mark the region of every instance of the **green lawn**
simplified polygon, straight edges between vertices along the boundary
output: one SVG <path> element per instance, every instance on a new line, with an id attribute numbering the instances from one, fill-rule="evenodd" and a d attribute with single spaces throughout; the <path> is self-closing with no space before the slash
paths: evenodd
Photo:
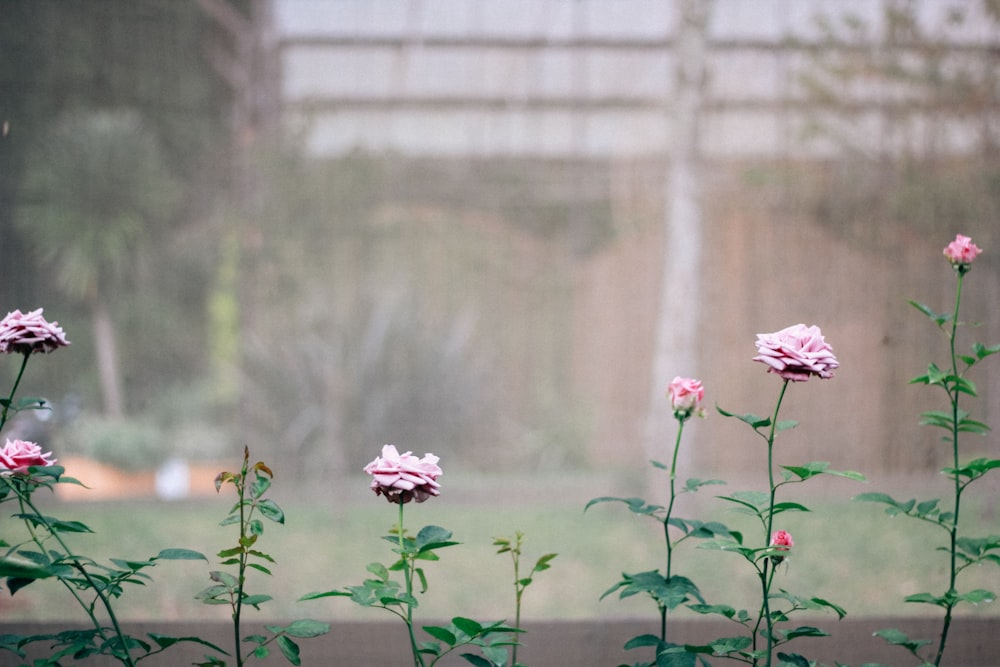
<path id="1" fill-rule="evenodd" d="M 660 523 L 632 514 L 620 503 L 601 504 L 583 512 L 587 492 L 564 493 L 556 504 L 541 504 L 515 488 L 509 505 L 446 496 L 406 507 L 407 525 L 411 532 L 430 523 L 449 528 L 462 544 L 442 550 L 440 561 L 425 564 L 429 591 L 420 597 L 419 615 L 427 619 L 463 615 L 485 620 L 513 617 L 512 573 L 508 556 L 496 556 L 492 538 L 526 532 L 525 559 L 530 562 L 547 551 L 560 554 L 525 593 L 524 618 L 584 619 L 654 615 L 653 605 L 639 596 L 622 601 L 613 596 L 599 598 L 623 573 L 663 567 L 664 552 Z M 872 615 L 937 614 L 937 608 L 901 602 L 908 593 L 945 590 L 947 555 L 932 548 L 943 543 L 944 531 L 910 519 L 886 517 L 879 505 L 847 501 L 850 493 L 876 489 L 847 487 L 840 500 L 803 500 L 813 512 L 781 514 L 780 526 L 795 535 L 795 555 L 781 565 L 776 586 L 801 594 L 817 595 L 845 607 L 851 616 Z M 170 546 L 203 551 L 212 562 L 189 561 L 163 562 L 148 571 L 156 577 L 148 586 L 129 588 L 116 607 L 124 619 L 226 619 L 226 608 L 201 605 L 192 596 L 209 584 L 208 571 L 219 568 L 214 553 L 235 543 L 235 527 L 218 527 L 233 498 L 224 496 L 180 503 L 145 502 L 71 503 L 46 500 L 45 511 L 60 518 L 84 521 L 96 534 L 70 536 L 72 546 L 81 554 L 97 558 L 147 558 Z M 300 595 L 362 582 L 369 561 L 392 562 L 391 545 L 380 539 L 396 519 L 395 507 L 366 493 L 340 501 L 283 499 L 276 482 L 275 495 L 288 516 L 285 525 L 268 524 L 258 546 L 276 559 L 273 578 L 252 571 L 248 589 L 275 597 L 261 609 L 263 617 L 390 620 L 384 611 L 360 609 L 344 597 L 297 603 Z M 708 602 L 751 607 L 758 587 L 750 566 L 737 555 L 698 548 L 691 540 L 676 550 L 674 571 L 695 580 Z M 39 581 L 12 596 L 0 592 L 0 617 L 6 620 L 83 620 L 68 594 L 52 581 Z M 752 525 L 712 496 L 728 487 L 707 487 L 683 501 L 696 501 L 698 507 L 681 507 L 674 515 L 718 519 L 760 540 Z M 972 492 L 963 514 L 970 534 L 1000 533 L 994 499 L 980 500 Z M 959 589 L 997 589 L 997 569 L 986 567 L 964 574 Z M 5 510 L 0 535 L 9 541 L 19 527 Z M 996 606 L 964 607 L 962 614 L 998 614 Z"/>

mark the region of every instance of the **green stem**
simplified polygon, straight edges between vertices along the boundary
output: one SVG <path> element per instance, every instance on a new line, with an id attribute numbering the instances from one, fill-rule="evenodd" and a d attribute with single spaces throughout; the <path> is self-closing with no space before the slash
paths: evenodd
<path id="1" fill-rule="evenodd" d="M 511 554 L 513 563 L 515 596 L 515 628 L 520 629 L 521 625 L 520 621 L 521 615 L 521 604 L 524 587 L 520 582 L 519 566 L 521 543 L 521 536 L 518 532 L 515 536 L 515 549 L 511 549 Z M 514 643 L 512 650 L 512 665 L 517 666 L 518 643 Z"/>
<path id="2" fill-rule="evenodd" d="M 27 364 L 31 353 L 26 351 L 23 355 L 23 359 L 18 373 L 9 395 L 3 406 L 2 413 L 0 416 L 0 429 L 2 429 L 6 423 L 8 418 L 8 412 L 13 403 L 13 400 Z"/>
<path id="3" fill-rule="evenodd" d="M 240 479 L 236 485 L 238 493 L 240 518 L 240 543 L 241 547 L 239 560 L 236 596 L 232 603 L 234 653 L 237 663 L 237 667 L 242 667 L 244 659 L 240 649 L 241 619 L 244 594 L 245 573 L 248 554 L 247 553 L 246 540 L 247 520 L 245 512 L 245 488 L 248 469 L 248 451 L 245 450 L 243 466 Z"/>
<path id="4" fill-rule="evenodd" d="M 774 480 L 773 447 L 777 430 L 778 416 L 784 397 L 790 381 L 786 379 L 783 383 L 771 420 L 770 428 L 767 438 L 767 458 L 769 489 L 769 504 L 767 513 L 764 538 L 766 547 L 770 546 L 770 540 L 773 529 L 773 521 L 774 509 L 777 487 Z M 762 608 L 755 631 L 754 642 L 762 615 L 766 623 L 767 639 L 768 647 L 766 665 L 770 667 L 772 663 L 773 639 L 773 621 L 771 617 L 769 605 L 769 593 L 773 577 L 767 577 L 767 572 L 769 560 L 765 560 L 764 569 L 760 572 L 763 592 Z"/>
<path id="5" fill-rule="evenodd" d="M 949 601 L 956 590 L 957 568 L 957 540 L 962 487 L 958 473 L 953 473 L 954 483 L 954 515 L 950 530 L 950 548 Z M 951 403 L 951 428 L 953 471 L 959 468 L 959 392 L 957 382 L 945 387 Z M 958 378 L 957 356 L 955 349 L 959 310 L 963 285 L 964 271 L 959 270 L 958 275 L 955 304 L 951 322 L 951 330 L 949 336 L 949 346 L 951 369 L 951 377 Z M 934 663 L 936 667 L 940 665 L 944 652 L 955 603 L 950 601 L 945 604 L 945 612 L 940 639 Z"/>
<path id="6" fill-rule="evenodd" d="M 405 621 L 413 655 L 415 667 L 424 667 L 424 663 L 418 649 L 413 629 L 412 612 L 412 581 L 414 565 L 412 557 L 406 553 L 404 538 L 404 530 L 403 515 L 404 503 L 399 502 L 398 521 L 397 529 L 400 554 L 403 564 L 403 569 L 407 596 Z"/>
<path id="7" fill-rule="evenodd" d="M 667 556 L 665 573 L 668 586 L 672 573 L 672 558 L 673 546 L 669 533 L 669 523 L 676 498 L 675 485 L 677 461 L 684 425 L 687 417 L 678 417 L 679 425 L 675 442 L 670 471 L 669 492 L 669 498 L 667 510 L 663 522 Z M 666 641 L 666 624 L 668 609 L 664 603 L 661 607 L 661 641 Z"/>

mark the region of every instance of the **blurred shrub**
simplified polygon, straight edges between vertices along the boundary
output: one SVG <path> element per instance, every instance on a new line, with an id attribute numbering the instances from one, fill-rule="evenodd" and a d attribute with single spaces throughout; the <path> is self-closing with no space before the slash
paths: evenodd
<path id="1" fill-rule="evenodd" d="M 75 421 L 65 434 L 67 450 L 125 470 L 148 470 L 156 467 L 172 453 L 167 447 L 168 441 L 163 432 L 150 423 L 139 419 L 87 416 Z"/>

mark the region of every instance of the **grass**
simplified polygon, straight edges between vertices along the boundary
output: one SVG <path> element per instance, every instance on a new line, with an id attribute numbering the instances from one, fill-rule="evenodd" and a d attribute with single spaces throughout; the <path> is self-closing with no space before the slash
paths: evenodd
<path id="1" fill-rule="evenodd" d="M 492 538 L 525 532 L 524 561 L 530 566 L 543 553 L 558 552 L 550 570 L 539 574 L 524 596 L 523 616 L 527 619 L 588 619 L 656 616 L 652 603 L 640 596 L 618 601 L 616 594 L 601 600 L 601 594 L 617 582 L 621 573 L 663 568 L 664 552 L 660 524 L 632 514 L 620 503 L 599 504 L 584 512 L 585 500 L 605 493 L 600 483 L 564 479 L 565 489 L 538 478 L 507 483 L 494 479 L 470 483 L 481 495 L 461 492 L 406 507 L 407 527 L 414 532 L 427 523 L 447 527 L 462 544 L 441 550 L 441 561 L 425 564 L 429 590 L 420 597 L 419 617 L 435 620 L 461 614 L 483 620 L 513 618 L 513 586 L 509 555 L 497 556 Z M 817 595 L 846 608 L 851 616 L 939 614 L 937 608 L 901 602 L 907 594 L 925 591 L 940 593 L 946 584 L 947 554 L 933 548 L 943 543 L 944 531 L 906 518 L 888 518 L 877 505 L 848 501 L 849 495 L 862 490 L 846 482 L 838 497 L 796 498 L 814 511 L 781 515 L 780 526 L 795 536 L 795 554 L 782 565 L 776 586 L 800 594 Z M 247 590 L 271 594 L 274 600 L 262 607 L 261 618 L 391 620 L 387 613 L 358 607 L 343 597 L 297 603 L 302 594 L 362 583 L 368 562 L 392 563 L 392 545 L 380 539 L 395 522 L 396 508 L 368 493 L 281 497 L 280 477 L 272 494 L 288 515 L 285 525 L 268 524 L 257 546 L 274 557 L 273 578 L 251 571 Z M 96 533 L 68 536 L 77 552 L 103 561 L 109 557 L 143 559 L 171 546 L 201 550 L 211 561 L 163 561 L 149 571 L 155 577 L 148 585 L 129 588 L 115 607 L 128 620 L 227 620 L 227 608 L 202 605 L 192 597 L 210 584 L 208 571 L 220 568 L 215 553 L 235 543 L 235 527 L 218 527 L 233 498 L 224 495 L 174 504 L 154 501 L 73 503 L 48 499 L 44 512 L 87 523 Z M 696 548 L 692 540 L 675 552 L 675 572 L 695 580 L 708 602 L 752 608 L 758 585 L 748 564 L 734 554 Z M 40 580 L 12 596 L 0 592 L 0 616 L 7 621 L 83 620 L 67 593 L 56 583 Z M 694 496 L 686 496 L 675 515 L 718 519 L 759 539 L 758 529 L 713 497 L 721 487 L 707 487 Z M 969 492 L 963 515 L 967 534 L 1000 533 L 991 500 Z M 960 589 L 996 588 L 996 570 L 986 567 L 962 574 Z M 0 534 L 10 541 L 18 523 L 5 515 L 0 522 Z M 998 615 L 995 606 L 965 606 L 961 614 Z M 481 494 L 499 498 L 487 503 Z"/>

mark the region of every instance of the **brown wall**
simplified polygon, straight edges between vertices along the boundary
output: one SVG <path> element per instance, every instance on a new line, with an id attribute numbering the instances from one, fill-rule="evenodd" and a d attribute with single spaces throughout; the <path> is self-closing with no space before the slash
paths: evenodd
<path id="1" fill-rule="evenodd" d="M 649 650 L 639 649 L 626 652 L 620 647 L 635 635 L 658 632 L 652 624 L 633 621 L 566 622 L 526 623 L 518 660 L 533 667 L 611 667 L 628 660 L 650 659 Z M 877 629 L 898 628 L 915 638 L 936 636 L 940 629 L 939 622 L 909 618 L 877 618 L 834 622 L 822 618 L 816 625 L 831 633 L 831 637 L 798 639 L 784 647 L 826 664 L 853 664 L 874 663 L 893 665 L 913 662 L 907 652 L 871 635 Z M 409 664 L 405 629 L 402 623 L 372 622 L 335 623 L 330 633 L 318 638 L 300 640 L 302 665 L 318 667 L 393 667 Z M 944 664 L 966 667 L 995 667 L 1000 650 L 1000 623 L 995 619 L 960 619 L 952 625 Z M 225 624 L 177 624 L 129 627 L 125 631 L 137 635 L 151 630 L 170 636 L 197 636 L 223 647 L 229 647 L 231 627 Z M 734 626 L 704 621 L 675 621 L 671 627 L 677 642 L 699 644 L 723 636 L 735 636 Z M 142 661 L 148 667 L 175 667 L 202 658 L 207 652 L 198 644 L 179 644 L 160 655 Z M 2 624 L 0 632 L 14 634 L 35 634 L 65 629 L 39 625 Z M 276 650 L 269 658 L 252 662 L 261 665 L 288 665 Z M 458 656 L 449 656 L 438 663 L 443 667 L 469 664 Z M 111 661 L 93 660 L 79 664 L 101 667 L 119 664 Z M 0 656 L 1 664 L 10 664 L 8 656 Z"/>

